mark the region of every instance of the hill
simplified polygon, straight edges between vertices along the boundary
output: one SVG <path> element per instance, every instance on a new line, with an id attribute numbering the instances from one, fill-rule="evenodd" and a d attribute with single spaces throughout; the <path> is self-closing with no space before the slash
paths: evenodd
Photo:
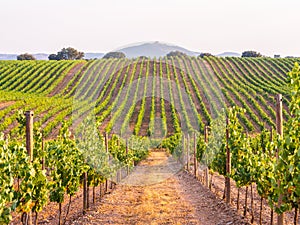
<path id="1" fill-rule="evenodd" d="M 18 55 L 19 54 L 0 54 L 0 60 L 16 60 Z M 42 53 L 39 53 L 35 54 L 31 54 L 38 60 L 48 60 L 48 54 Z"/>
<path id="2" fill-rule="evenodd" d="M 85 53 L 85 59 L 99 59 L 103 57 L 104 55 L 104 53 Z M 0 60 L 16 60 L 18 55 L 19 54 L 0 54 Z M 48 60 L 48 57 L 49 55 L 45 53 L 37 53 L 32 55 L 38 60 Z"/>
<path id="3" fill-rule="evenodd" d="M 216 56 L 223 57 L 241 57 L 241 54 L 233 52 L 225 52 L 220 54 L 219 54 Z"/>
<path id="4" fill-rule="evenodd" d="M 190 56 L 198 56 L 200 53 L 195 52 L 191 51 L 179 46 L 168 44 L 162 43 L 157 41 L 155 42 L 150 42 L 136 45 L 128 47 L 118 49 L 117 51 L 119 51 L 125 53 L 127 58 L 135 58 L 139 56 L 147 56 L 152 58 L 156 57 L 157 58 L 162 57 L 168 54 L 169 52 L 174 51 L 179 51 L 185 53 Z"/>
<path id="5" fill-rule="evenodd" d="M 104 55 L 104 53 L 85 53 L 84 59 L 101 59 Z"/>
<path id="6" fill-rule="evenodd" d="M 16 112 L 21 109 L 34 109 L 43 125 L 43 131 L 46 137 L 55 137 L 63 119 L 75 127 L 81 123 L 82 119 L 92 111 L 96 113 L 96 118 L 101 132 L 121 132 L 123 136 L 129 133 L 144 136 L 162 137 L 169 136 L 180 131 L 185 132 L 195 130 L 203 132 L 204 125 L 209 124 L 225 109 L 235 105 L 245 108 L 247 112 L 240 120 L 249 133 L 258 132 L 263 126 L 267 128 L 275 127 L 275 95 L 280 92 L 284 97 L 284 119 L 289 118 L 288 106 L 290 97 L 286 85 L 286 74 L 299 59 L 245 58 L 231 57 L 225 58 L 207 57 L 203 58 L 185 57 L 175 57 L 170 59 L 149 60 L 145 59 L 112 59 L 64 61 L 0 61 L 1 74 L 0 87 L 0 132 L 9 133 L 13 136 L 17 131 Z"/>
<path id="7" fill-rule="evenodd" d="M 0 54 L 0 60 L 16 60 L 17 58 L 17 54 Z"/>

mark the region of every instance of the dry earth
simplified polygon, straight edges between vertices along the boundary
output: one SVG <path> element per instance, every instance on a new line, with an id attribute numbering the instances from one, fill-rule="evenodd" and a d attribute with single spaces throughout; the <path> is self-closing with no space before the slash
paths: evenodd
<path id="1" fill-rule="evenodd" d="M 181 224 L 197 224 L 201 225 L 224 224 L 247 224 L 237 215 L 233 209 L 228 207 L 219 199 L 189 174 L 181 169 L 181 166 L 170 156 L 163 152 L 152 151 L 147 159 L 140 163 L 128 177 L 120 183 L 112 193 L 106 197 L 83 216 L 70 223 L 74 225 L 83 224 Z"/>

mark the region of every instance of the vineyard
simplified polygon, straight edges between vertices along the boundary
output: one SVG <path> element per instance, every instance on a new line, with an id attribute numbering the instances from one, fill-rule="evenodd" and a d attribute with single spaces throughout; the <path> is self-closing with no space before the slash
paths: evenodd
<path id="1" fill-rule="evenodd" d="M 161 58 L 156 60 L 138 59 L 134 60 L 122 59 L 117 59 L 85 61 L 50 61 L 18 62 L 0 61 L 1 119 L 0 133 L 16 135 L 17 125 L 14 121 L 18 110 L 34 110 L 39 117 L 35 120 L 41 123 L 46 138 L 52 138 L 56 136 L 63 119 L 75 129 L 85 115 L 92 113 L 96 118 L 101 132 L 125 134 L 126 132 L 141 136 L 150 136 L 154 134 L 154 130 L 160 130 L 161 134 L 155 134 L 161 137 L 169 136 L 181 130 L 186 131 L 192 130 L 203 131 L 205 125 L 210 124 L 212 120 L 219 116 L 222 110 L 235 105 L 245 108 L 247 112 L 241 118 L 242 124 L 248 132 L 254 133 L 264 128 L 274 127 L 275 115 L 275 95 L 281 93 L 284 97 L 284 119 L 289 118 L 288 106 L 290 99 L 286 85 L 287 79 L 286 73 L 291 70 L 297 59 L 279 59 L 207 58 L 203 59 L 175 57 L 171 59 Z"/>
<path id="2" fill-rule="evenodd" d="M 227 182 L 234 180 L 239 192 L 244 186 L 247 196 L 249 188 L 257 190 L 262 202 L 266 201 L 272 212 L 271 220 L 274 221 L 273 213 L 280 214 L 294 209 L 294 225 L 298 222 L 298 210 L 300 203 L 300 168 L 299 125 L 300 73 L 297 58 L 283 59 L 262 58 L 174 57 L 155 59 L 140 58 L 134 59 L 113 59 L 64 61 L 0 61 L 0 170 L 1 174 L 0 223 L 6 224 L 19 217 L 23 224 L 38 223 L 38 216 L 49 201 L 57 203 L 59 207 L 59 224 L 65 223 L 61 213 L 62 204 L 68 195 L 70 201 L 83 184 L 83 189 L 100 186 L 100 197 L 103 184 L 108 190 L 108 179 L 112 185 L 128 175 L 134 166 L 147 157 L 149 149 L 160 148 L 167 149 L 169 153 L 189 171 L 200 177 L 207 187 L 211 186 L 214 172 L 224 176 Z M 28 129 L 24 112 L 34 110 L 33 125 L 33 135 L 34 141 L 31 155 L 27 154 L 25 137 Z M 282 116 L 284 127 L 282 134 L 277 135 L 278 125 L 278 94 L 282 94 Z M 224 198 L 230 203 L 228 183 L 224 191 Z M 83 210 L 87 209 L 89 200 L 85 198 Z M 228 150 L 230 154 L 230 169 L 228 172 Z M 251 202 L 252 219 L 253 223 L 253 202 Z M 246 201 L 244 215 L 248 212 Z M 239 196 L 237 207 L 239 211 Z"/>

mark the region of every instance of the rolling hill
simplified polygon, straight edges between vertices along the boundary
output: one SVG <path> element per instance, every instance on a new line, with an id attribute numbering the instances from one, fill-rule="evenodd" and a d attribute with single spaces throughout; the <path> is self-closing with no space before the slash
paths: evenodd
<path id="1" fill-rule="evenodd" d="M 156 41 L 157 42 L 151 42 L 135 45 L 128 47 L 117 49 L 117 51 L 123 52 L 129 58 L 135 58 L 139 56 L 145 56 L 153 58 L 155 57 L 157 58 L 162 57 L 168 54 L 169 52 L 174 51 L 179 51 L 185 53 L 190 56 L 197 56 L 201 53 L 191 51 L 179 46 L 164 43 Z"/>
<path id="2" fill-rule="evenodd" d="M 299 59 L 244 58 L 232 57 L 226 58 L 208 57 L 201 59 L 194 57 L 183 58 L 173 57 L 172 59 L 162 58 L 156 60 L 138 59 L 113 59 L 66 61 L 0 61 L 0 132 L 9 133 L 13 136 L 17 131 L 16 114 L 19 109 L 33 109 L 43 125 L 45 136 L 54 137 L 63 120 L 68 121 L 74 128 L 80 124 L 83 118 L 93 111 L 100 126 L 99 131 L 129 133 L 144 136 L 168 136 L 181 131 L 187 132 L 194 130 L 203 131 L 203 127 L 219 116 L 222 110 L 235 105 L 245 108 L 247 112 L 241 119 L 242 124 L 250 133 L 259 131 L 263 126 L 269 128 L 275 126 L 275 97 L 278 92 L 284 95 L 284 120 L 289 117 L 288 105 L 289 97 L 286 87 L 286 74 Z"/>

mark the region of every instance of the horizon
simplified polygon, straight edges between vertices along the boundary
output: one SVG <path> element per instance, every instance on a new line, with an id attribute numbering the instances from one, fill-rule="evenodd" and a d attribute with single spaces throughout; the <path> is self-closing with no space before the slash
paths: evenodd
<path id="1" fill-rule="evenodd" d="M 130 0 L 126 1 L 114 0 L 108 2 L 93 0 L 66 0 L 62 1 L 56 0 L 48 1 L 29 0 L 25 2 L 20 0 L 0 2 L 0 19 L 5 22 L 2 26 L 3 33 L 0 37 L 0 54 L 20 54 L 24 53 L 35 54 L 42 53 L 49 54 L 58 52 L 64 47 L 72 47 L 86 53 L 105 53 L 137 43 L 153 42 L 157 41 L 182 47 L 194 52 L 209 52 L 215 55 L 225 52 L 232 52 L 241 54 L 243 51 L 252 50 L 267 56 L 273 56 L 277 54 L 283 56 L 300 56 L 300 46 L 296 44 L 300 37 L 299 32 L 295 28 L 300 20 L 300 15 L 297 11 L 300 7 L 300 2 L 296 0 L 288 0 L 284 1 L 276 0 L 253 1 L 235 0 L 222 1 L 218 0 L 190 0 L 184 1 L 178 0 L 152 1 L 150 5 L 145 1 Z"/>
<path id="2" fill-rule="evenodd" d="M 133 43 L 122 46 L 121 46 L 110 51 L 109 52 L 116 52 L 121 51 L 126 48 L 135 47 L 137 47 L 146 44 L 152 44 L 157 43 L 165 45 L 183 48 L 189 51 L 196 53 L 204 53 L 206 52 L 195 51 L 192 49 L 188 49 L 184 47 L 186 46 L 180 46 L 175 44 L 169 43 L 162 41 L 150 41 L 146 42 L 143 42 Z M 15 55 L 22 54 L 26 53 L 36 55 L 40 54 L 44 54 L 48 55 L 54 53 L 58 53 L 56 52 L 29 52 L 11 53 L 4 53 L 0 52 L 0 54 Z M 95 52 L 89 51 L 91 52 L 83 52 L 86 54 L 104 54 L 109 53 L 107 52 Z M 216 55 L 226 53 L 233 53 L 242 54 L 242 52 L 224 51 L 225 52 L 220 52 L 214 55 Z M 63 48 L 74 47 L 72 46 L 66 46 Z M 78 49 L 76 50 L 80 51 L 82 50 Z M 59 51 L 62 49 L 58 50 Z"/>
<path id="3" fill-rule="evenodd" d="M 122 50 L 126 48 L 133 47 L 137 47 L 144 44 L 153 44 L 157 42 L 157 43 L 164 44 L 169 46 L 180 47 L 192 52 L 197 53 L 207 53 L 207 52 L 203 52 L 195 51 L 191 49 L 188 49 L 183 46 L 181 46 L 174 44 L 161 41 L 150 41 L 146 42 L 142 42 L 134 43 L 122 46 L 119 47 L 107 52 L 95 52 L 89 51 L 91 52 L 84 52 L 84 54 L 104 54 L 104 55 L 109 52 L 117 52 Z M 41 54 L 45 55 L 49 55 L 53 53 L 58 53 L 56 52 L 49 52 L 51 53 L 43 52 L 30 52 L 10 53 L 4 53 L 0 52 L 0 55 L 11 55 L 28 54 L 37 55 Z M 216 53 L 208 52 L 211 53 L 215 56 L 219 56 L 220 55 L 229 53 L 230 54 L 238 54 L 243 55 L 241 54 L 245 51 L 252 51 L 252 49 L 247 49 L 249 50 L 244 50 L 243 52 L 239 52 L 229 51 L 231 50 Z M 282 57 L 289 57 L 289 56 L 298 58 L 300 55 L 282 55 L 278 54 L 279 55 Z M 274 57 L 274 55 L 278 55 L 277 54 L 271 55 L 264 55 L 263 53 L 262 57 Z M 73 47 L 71 46 L 65 46 L 64 48 Z M 82 50 L 76 49 L 80 51 Z M 61 50 L 60 48 L 59 52 Z"/>

